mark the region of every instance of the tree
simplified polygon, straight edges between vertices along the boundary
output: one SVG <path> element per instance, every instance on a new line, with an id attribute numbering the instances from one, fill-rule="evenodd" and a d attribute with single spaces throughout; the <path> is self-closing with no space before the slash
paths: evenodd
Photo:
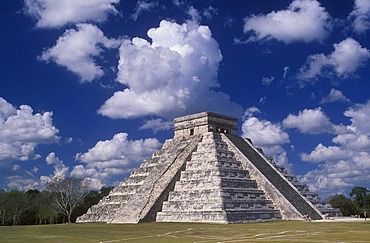
<path id="1" fill-rule="evenodd" d="M 10 206 L 8 211 L 11 218 L 12 225 L 19 225 L 21 222 L 21 217 L 22 213 L 28 209 L 30 207 L 28 197 L 25 192 L 15 191 L 10 191 L 8 194 L 7 199 L 10 200 L 6 203 Z"/>
<path id="2" fill-rule="evenodd" d="M 81 203 L 88 192 L 87 190 L 88 186 L 85 180 L 75 178 L 71 177 L 65 178 L 56 178 L 50 182 L 46 186 L 46 190 L 52 193 L 52 200 L 60 211 L 62 213 L 67 217 L 68 223 L 71 223 L 71 216 L 75 208 Z"/>
<path id="3" fill-rule="evenodd" d="M 350 216 L 354 214 L 355 214 L 355 209 L 351 200 L 347 198 L 343 195 L 338 195 L 334 196 L 329 199 L 329 203 L 335 208 L 339 208 L 344 216 Z"/>
<path id="4" fill-rule="evenodd" d="M 367 195 L 368 195 L 369 191 L 367 188 L 358 186 L 356 187 L 355 187 L 351 190 L 350 195 L 352 197 L 357 213 L 361 213 L 365 207 Z"/>
<path id="5" fill-rule="evenodd" d="M 8 221 L 10 208 L 10 203 L 8 198 L 8 194 L 6 191 L 2 190 L 0 190 L 0 225 L 6 225 Z"/>
<path id="6" fill-rule="evenodd" d="M 109 194 L 110 192 L 114 187 L 112 186 L 103 186 L 100 190 L 99 192 L 101 196 L 100 200 L 101 199 Z"/>
<path id="7" fill-rule="evenodd" d="M 80 216 L 86 213 L 90 207 L 98 203 L 101 199 L 109 194 L 109 193 L 113 188 L 113 186 L 104 186 L 98 191 L 92 190 L 88 192 L 88 193 L 85 197 L 82 203 L 77 207 L 72 215 L 72 221 L 74 221 Z"/>
<path id="8" fill-rule="evenodd" d="M 59 215 L 58 210 L 55 203 L 51 203 L 49 202 L 53 201 L 52 193 L 48 192 L 49 191 L 46 191 L 39 193 L 37 198 L 35 198 L 34 203 L 34 207 L 36 219 L 38 224 L 51 224 L 57 221 L 58 215 Z"/>

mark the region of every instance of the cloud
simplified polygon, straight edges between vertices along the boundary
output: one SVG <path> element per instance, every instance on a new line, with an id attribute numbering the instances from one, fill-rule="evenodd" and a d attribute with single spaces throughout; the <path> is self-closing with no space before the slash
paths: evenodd
<path id="1" fill-rule="evenodd" d="M 209 110 L 230 114 L 241 113 L 241 107 L 230 101 L 230 97 L 224 93 L 215 91 L 220 85 L 217 81 L 218 66 L 222 58 L 218 44 L 212 37 L 210 29 L 206 26 L 200 26 L 194 22 L 190 22 L 180 25 L 176 23 L 163 20 L 158 28 L 149 29 L 147 33 L 152 42 L 136 37 L 131 40 L 124 40 L 120 48 L 120 59 L 118 67 L 119 70 L 117 80 L 129 88 L 117 92 L 105 102 L 98 112 L 102 115 L 114 118 L 129 118 L 150 115 L 155 115 L 170 118 L 187 113 Z"/>
<path id="2" fill-rule="evenodd" d="M 328 34 L 331 30 L 331 26 L 329 22 L 330 16 L 323 7 L 321 7 L 319 2 L 315 0 L 295 0 L 289 5 L 288 9 L 279 11 L 274 11 L 266 15 L 252 15 L 246 18 L 245 17 L 244 33 L 252 32 L 253 34 L 249 40 L 251 41 L 275 39 L 288 44 L 289 43 L 300 41 L 306 42 L 321 41 L 326 38 Z"/>
<path id="3" fill-rule="evenodd" d="M 265 120 L 260 120 L 252 115 L 260 113 L 259 109 L 255 107 L 251 107 L 246 110 L 244 117 L 244 120 L 242 124 L 242 137 L 250 138 L 255 146 L 262 148 L 264 152 L 267 156 L 271 156 L 276 164 L 286 167 L 286 169 L 290 170 L 292 166 L 288 161 L 287 154 L 286 150 L 281 146 L 290 142 L 289 135 L 283 129 L 280 124 L 275 124 L 269 121 Z"/>
<path id="4" fill-rule="evenodd" d="M 300 155 L 302 160 L 304 161 L 315 162 L 328 162 L 337 161 L 343 159 L 348 159 L 352 157 L 352 156 L 349 150 L 344 150 L 336 146 L 331 146 L 327 147 L 321 144 L 321 143 L 317 145 L 317 147 L 309 154 L 303 153 Z"/>
<path id="5" fill-rule="evenodd" d="M 190 17 L 192 21 L 199 22 L 200 22 L 201 18 L 201 14 L 200 13 L 194 6 L 190 6 L 187 12 L 187 13 Z"/>
<path id="6" fill-rule="evenodd" d="M 269 121 L 265 120 L 260 120 L 255 117 L 249 117 L 243 122 L 242 127 L 242 136 L 245 137 L 250 138 L 255 145 L 261 147 L 270 155 L 273 155 L 270 153 L 279 153 L 284 150 L 279 146 L 283 144 L 289 143 L 289 135 L 283 131 L 282 127 L 278 124 L 274 124 Z"/>
<path id="7" fill-rule="evenodd" d="M 336 76 L 340 78 L 345 78 L 353 73 L 362 66 L 365 65 L 366 61 L 370 58 L 370 51 L 366 48 L 362 47 L 357 41 L 349 37 L 341 42 L 333 45 L 335 50 L 329 55 L 319 54 L 312 55 L 308 57 L 305 65 L 301 67 L 297 77 L 301 80 L 304 80 L 316 78 L 320 76 L 331 75 Z"/>
<path id="8" fill-rule="evenodd" d="M 31 178 L 25 178 L 21 176 L 11 176 L 7 178 L 9 182 L 7 185 L 10 189 L 15 190 L 23 191 L 27 191 L 31 189 L 39 188 L 39 183 L 38 181 Z"/>
<path id="9" fill-rule="evenodd" d="M 99 166 L 103 166 L 109 163 L 113 165 L 123 165 L 127 166 L 136 162 L 141 162 L 147 155 L 152 153 L 157 150 L 160 145 L 159 141 L 153 138 L 142 140 L 144 139 L 139 140 L 131 141 L 127 139 L 128 135 L 127 133 L 119 133 L 115 134 L 111 140 L 100 141 L 92 148 L 88 150 L 88 152 L 81 154 L 77 154 L 76 159 L 83 162 Z"/>
<path id="10" fill-rule="evenodd" d="M 214 8 L 211 6 L 210 6 L 203 11 L 203 15 L 205 18 L 210 20 L 213 19 L 213 16 L 217 16 L 218 14 L 218 10 Z"/>
<path id="11" fill-rule="evenodd" d="M 320 163 L 317 169 L 311 171 L 302 177 L 303 181 L 311 185 L 311 189 L 330 196 L 333 192 L 349 190 L 355 186 L 366 185 L 370 179 L 370 124 L 368 123 L 370 116 L 370 101 L 363 104 L 357 104 L 347 109 L 343 114 L 350 119 L 351 123 L 345 129 L 341 129 L 332 140 L 335 145 L 327 146 L 319 143 L 314 150 L 309 153 L 301 153 L 302 160 L 310 162 Z"/>
<path id="12" fill-rule="evenodd" d="M 243 122 L 242 127 L 242 132 L 243 132 L 242 136 L 251 138 L 254 144 L 258 146 L 264 146 L 279 145 L 289 143 L 289 135 L 283 131 L 282 127 L 278 124 L 274 124 L 269 121 L 265 120 L 260 120 L 255 117 L 251 117 Z"/>
<path id="13" fill-rule="evenodd" d="M 75 159 L 84 163 L 76 166 L 72 170 L 71 175 L 80 178 L 86 178 L 94 183 L 99 188 L 110 180 L 112 176 L 118 175 L 122 175 L 129 172 L 132 169 L 137 167 L 145 159 L 150 157 L 154 152 L 158 150 L 161 144 L 157 139 L 153 138 L 134 140 L 128 140 L 128 133 L 116 133 L 111 140 L 98 141 L 95 146 L 84 153 L 78 153 Z"/>
<path id="14" fill-rule="evenodd" d="M 358 171 L 353 170 L 351 165 L 343 161 L 337 163 L 327 164 L 322 165 L 319 169 L 312 170 L 303 176 L 299 177 L 299 180 L 309 186 L 309 190 L 314 192 L 318 192 L 322 198 L 327 198 L 334 195 L 339 193 L 343 194 L 344 190 L 352 187 L 357 183 L 356 180 L 351 180 L 350 177 L 355 175 L 356 176 L 360 175 Z"/>
<path id="15" fill-rule="evenodd" d="M 44 51 L 39 59 L 47 62 L 52 61 L 59 65 L 64 67 L 75 74 L 79 76 L 82 82 L 89 81 L 102 77 L 104 74 L 103 68 L 95 64 L 94 58 L 98 57 L 103 52 L 103 48 L 111 48 L 118 47 L 119 41 L 105 37 L 102 31 L 96 26 L 89 24 L 77 24 L 77 30 L 73 29 L 66 30 L 54 46 Z"/>
<path id="16" fill-rule="evenodd" d="M 285 66 L 283 70 L 283 73 L 282 80 L 286 80 L 287 77 L 289 72 L 290 67 L 286 66 Z"/>
<path id="17" fill-rule="evenodd" d="M 347 128 L 351 131 L 357 134 L 370 134 L 370 123 L 369 125 L 370 117 L 370 101 L 368 101 L 364 104 L 357 104 L 353 106 L 346 111 L 344 113 L 345 116 L 350 118 L 351 123 L 353 123 Z"/>
<path id="18" fill-rule="evenodd" d="M 36 26 L 39 28 L 58 28 L 68 24 L 85 22 L 90 21 L 100 23 L 106 21 L 109 14 L 118 14 L 118 12 L 114 5 L 118 4 L 121 0 L 96 0 L 92 1 L 88 0 L 62 0 L 64 1 L 56 0 L 25 0 L 25 13 L 37 20 Z"/>
<path id="19" fill-rule="evenodd" d="M 268 77 L 263 77 L 262 80 L 262 84 L 268 86 L 274 81 L 274 77 L 272 76 Z"/>
<path id="20" fill-rule="evenodd" d="M 259 100 L 259 102 L 260 104 L 264 104 L 266 102 L 267 98 L 268 97 L 261 97 Z"/>
<path id="21" fill-rule="evenodd" d="M 172 2 L 174 5 L 179 7 L 180 6 L 184 5 L 186 3 L 184 1 L 180 0 L 172 0 Z"/>
<path id="22" fill-rule="evenodd" d="M 344 96 L 342 92 L 333 88 L 329 91 L 331 92 L 319 102 L 322 104 L 327 103 L 340 102 L 347 103 L 351 101 L 345 96 Z"/>
<path id="23" fill-rule="evenodd" d="M 367 0 L 355 0 L 354 10 L 350 13 L 349 18 L 353 20 L 353 21 L 352 25 L 356 33 L 360 34 L 365 32 L 370 29 L 370 2 Z"/>
<path id="24" fill-rule="evenodd" d="M 158 118 L 158 119 L 147 120 L 143 125 L 139 127 L 139 130 L 150 129 L 155 133 L 162 130 L 171 130 L 169 129 L 173 128 L 173 122 L 166 121 L 162 119 Z"/>
<path id="25" fill-rule="evenodd" d="M 243 120 L 247 120 L 245 119 L 250 118 L 252 117 L 256 114 L 262 113 L 261 112 L 258 108 L 253 106 L 254 107 L 251 107 L 247 108 L 245 112 L 244 113 Z"/>
<path id="26" fill-rule="evenodd" d="M 17 160 L 26 161 L 32 159 L 37 159 L 41 156 L 35 153 L 35 148 L 40 144 L 52 143 L 56 142 L 60 139 L 57 135 L 59 131 L 53 124 L 52 119 L 52 112 L 37 113 L 33 115 L 33 111 L 31 107 L 27 105 L 21 105 L 18 110 L 4 99 L 0 97 L 0 161 L 11 160 Z"/>
<path id="27" fill-rule="evenodd" d="M 131 17 L 136 21 L 142 13 L 146 11 L 146 12 L 150 12 L 151 11 L 158 6 L 158 3 L 154 2 L 148 2 L 144 0 L 139 0 L 136 4 L 136 6 L 134 10 L 134 12 Z"/>
<path id="28" fill-rule="evenodd" d="M 329 197 L 338 193 L 349 192 L 352 187 L 357 186 L 366 186 L 370 178 L 370 158 L 369 153 L 362 152 L 353 155 L 350 159 L 346 160 L 340 160 L 336 162 L 332 162 L 321 164 L 317 169 L 310 171 L 306 174 L 300 178 L 302 182 L 308 184 L 311 191 L 319 192 L 321 196 Z"/>
<path id="29" fill-rule="evenodd" d="M 62 160 L 61 160 L 56 156 L 55 152 L 50 152 L 46 158 L 46 163 L 49 165 L 53 166 L 54 170 L 53 174 L 49 176 L 42 176 L 41 175 L 40 180 L 42 183 L 44 185 L 49 182 L 56 178 L 64 178 L 69 176 L 69 168 L 66 166 L 65 165 Z"/>
<path id="30" fill-rule="evenodd" d="M 336 128 L 330 121 L 329 117 L 320 109 L 322 108 L 318 108 L 314 109 L 305 109 L 299 112 L 298 115 L 289 114 L 282 122 L 285 128 L 298 128 L 301 133 L 310 134 L 333 133 Z"/>

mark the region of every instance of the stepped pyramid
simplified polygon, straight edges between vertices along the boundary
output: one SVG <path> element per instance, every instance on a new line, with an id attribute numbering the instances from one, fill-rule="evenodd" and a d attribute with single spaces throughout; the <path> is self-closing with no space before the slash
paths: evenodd
<path id="1" fill-rule="evenodd" d="M 87 213 L 78 218 L 77 222 L 135 223 L 152 221 L 163 222 L 196 222 L 219 223 L 237 223 L 261 221 L 271 221 L 283 219 L 303 219 L 305 215 L 309 215 L 312 219 L 322 219 L 325 214 L 341 214 L 329 205 L 321 202 L 317 194 L 309 192 L 307 186 L 298 182 L 297 178 L 286 171 L 284 167 L 278 166 L 259 149 L 254 146 L 250 140 L 242 138 L 237 135 L 237 119 L 235 118 L 210 112 L 203 112 L 174 119 L 174 138 L 165 141 L 163 147 L 146 160 L 123 181 L 96 205 L 92 206 Z"/>

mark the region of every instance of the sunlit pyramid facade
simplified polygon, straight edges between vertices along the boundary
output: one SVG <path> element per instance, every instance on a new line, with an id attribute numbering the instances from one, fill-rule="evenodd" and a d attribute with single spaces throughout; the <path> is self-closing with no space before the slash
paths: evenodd
<path id="1" fill-rule="evenodd" d="M 264 155 L 262 150 L 255 147 L 250 140 L 237 136 L 237 118 L 235 118 L 210 112 L 203 112 L 174 119 L 174 137 L 166 141 L 163 147 L 146 160 L 124 180 L 96 205 L 92 206 L 87 213 L 78 218 L 79 222 L 134 223 L 155 221 L 160 222 L 193 222 L 216 223 L 238 223 L 287 219 L 295 219 L 300 220 L 308 216 L 314 219 L 321 219 L 326 215 L 333 215 L 341 213 L 329 205 L 322 203 L 316 193 L 310 192 L 305 184 L 299 183 L 296 177 L 290 174 L 282 167 L 277 165 L 269 158 Z"/>

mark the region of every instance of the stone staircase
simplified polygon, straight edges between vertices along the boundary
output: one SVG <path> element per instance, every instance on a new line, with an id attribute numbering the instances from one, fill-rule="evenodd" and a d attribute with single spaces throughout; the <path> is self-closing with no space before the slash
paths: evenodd
<path id="1" fill-rule="evenodd" d="M 327 217 L 341 217 L 343 216 L 339 208 L 333 208 L 330 203 L 325 202 L 321 199 L 317 193 L 310 191 L 307 185 L 299 181 L 296 176 L 288 172 L 285 168 L 286 167 L 276 165 L 271 159 L 271 162 L 275 167 L 279 171 L 283 174 L 284 177 L 288 180 L 298 189 L 300 193 L 310 201 L 321 213 Z"/>
<path id="2" fill-rule="evenodd" d="M 269 182 L 273 184 L 280 194 L 284 196 L 288 202 L 298 210 L 301 215 L 309 215 L 313 219 L 322 219 L 323 217 L 321 213 L 307 198 L 303 197 L 297 188 L 291 183 L 276 169 L 268 161 L 251 143 L 244 139 L 240 137 L 236 136 L 226 135 L 226 136 L 246 158 L 248 162 L 253 164 L 253 165 Z"/>
<path id="3" fill-rule="evenodd" d="M 189 154 L 195 149 L 201 136 L 184 137 L 167 140 L 161 149 L 152 155 L 152 157 L 144 161 L 142 165 L 110 192 L 109 195 L 102 199 L 98 204 L 91 207 L 88 212 L 77 219 L 77 222 L 101 222 L 137 223 L 140 221 L 155 221 L 156 213 L 161 207 L 161 203 L 167 198 L 168 191 L 172 190 L 175 181 L 179 175 L 182 167 L 188 158 Z"/>
<path id="4" fill-rule="evenodd" d="M 221 223 L 238 223 L 256 221 L 264 221 L 281 219 L 281 215 L 272 203 L 249 175 L 248 171 L 242 168 L 240 162 L 235 159 L 233 153 L 229 151 L 227 144 L 223 141 L 219 133 L 210 132 L 203 134 L 203 140 L 198 144 L 197 150 L 192 153 L 191 160 L 186 163 L 186 169 L 181 172 L 180 180 L 176 182 L 174 189 L 169 195 L 168 201 L 163 202 L 162 211 L 157 213 L 156 221 L 161 222 L 198 222 Z"/>

